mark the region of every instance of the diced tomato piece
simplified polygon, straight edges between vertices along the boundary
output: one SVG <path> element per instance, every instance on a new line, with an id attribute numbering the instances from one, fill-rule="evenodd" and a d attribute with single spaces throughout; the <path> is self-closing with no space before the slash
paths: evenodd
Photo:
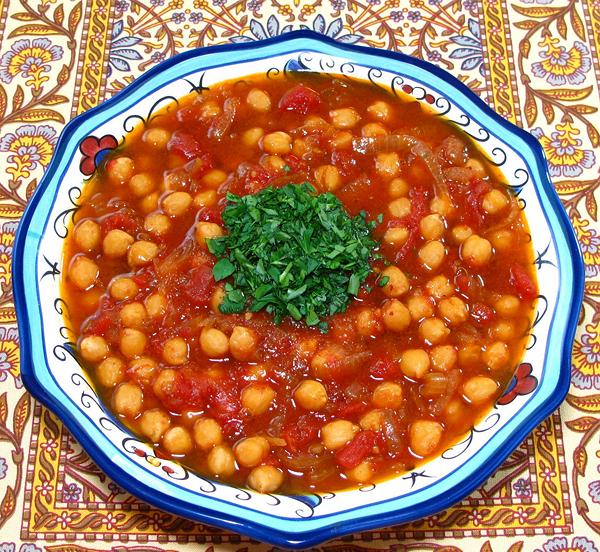
<path id="1" fill-rule="evenodd" d="M 283 111 L 293 111 L 299 114 L 304 115 L 317 112 L 319 110 L 321 103 L 320 95 L 312 89 L 303 85 L 298 85 L 285 93 L 280 100 L 279 105 L 279 109 Z"/>
<path id="2" fill-rule="evenodd" d="M 283 433 L 283 437 L 286 441 L 289 448 L 293 453 L 303 449 L 317 438 L 319 428 L 314 420 L 307 421 L 302 419 L 298 424 L 285 427 Z"/>
<path id="3" fill-rule="evenodd" d="M 331 154 L 331 163 L 338 168 L 342 176 L 349 178 L 355 178 L 360 173 L 360 169 L 357 164 L 356 159 L 350 151 L 336 150 Z"/>
<path id="4" fill-rule="evenodd" d="M 368 405 L 362 401 L 352 401 L 352 402 L 345 404 L 340 405 L 337 410 L 337 415 L 343 418 L 348 418 L 359 415 L 365 412 L 368 407 Z"/>
<path id="5" fill-rule="evenodd" d="M 509 284 L 514 288 L 516 293 L 522 300 L 529 301 L 534 299 L 538 293 L 535 283 L 524 267 L 518 263 L 514 263 L 510 268 Z"/>
<path id="6" fill-rule="evenodd" d="M 214 160 L 213 156 L 209 153 L 201 153 L 196 157 L 187 163 L 186 162 L 185 168 L 186 172 L 190 175 L 195 178 L 199 178 L 201 177 L 214 167 Z"/>
<path id="7" fill-rule="evenodd" d="M 114 322 L 110 312 L 104 311 L 94 318 L 89 321 L 84 331 L 85 335 L 97 335 L 104 336 L 113 324 Z"/>
<path id="8" fill-rule="evenodd" d="M 473 179 L 468 189 L 464 190 L 464 206 L 462 210 L 462 222 L 478 230 L 483 225 L 485 215 L 482 208 L 483 196 L 492 189 L 488 183 L 479 179 Z"/>
<path id="9" fill-rule="evenodd" d="M 399 363 L 388 357 L 385 357 L 374 360 L 369 369 L 370 374 L 373 378 L 380 379 L 384 379 L 392 377 L 399 373 Z"/>
<path id="10" fill-rule="evenodd" d="M 179 155 L 188 160 L 194 159 L 200 156 L 203 152 L 200 144 L 194 136 L 186 132 L 178 131 L 174 132 L 169 141 L 167 147 L 168 151 Z"/>
<path id="11" fill-rule="evenodd" d="M 495 314 L 492 308 L 482 303 L 475 303 L 471 308 L 470 313 L 472 318 L 474 318 L 476 322 L 482 325 L 487 325 L 491 323 L 495 317 Z"/>
<path id="12" fill-rule="evenodd" d="M 212 273 L 212 267 L 204 265 L 191 269 L 188 275 L 188 282 L 183 291 L 193 304 L 198 305 L 205 305 L 209 300 L 214 289 L 215 283 Z"/>
<path id="13" fill-rule="evenodd" d="M 304 172 L 308 169 L 307 164 L 295 155 L 291 154 L 286 154 L 283 158 L 286 164 L 291 170 L 291 172 Z"/>
<path id="14" fill-rule="evenodd" d="M 216 223 L 221 225 L 223 223 L 222 218 L 222 212 L 215 208 L 204 207 L 199 211 L 197 221 L 211 222 Z"/>
<path id="15" fill-rule="evenodd" d="M 103 232 L 106 233 L 114 229 L 119 229 L 135 236 L 139 228 L 139 224 L 135 215 L 125 210 L 121 210 L 106 216 L 102 221 L 101 225 Z"/>
<path id="16" fill-rule="evenodd" d="M 469 279 L 467 275 L 463 272 L 460 272 L 456 274 L 455 278 L 455 282 L 458 288 L 461 293 L 467 293 L 469 289 Z"/>
<path id="17" fill-rule="evenodd" d="M 140 288 L 147 288 L 156 277 L 155 273 L 152 267 L 148 267 L 133 275 L 131 278 L 138 286 Z"/>
<path id="18" fill-rule="evenodd" d="M 170 410 L 174 412 L 181 412 L 188 409 L 205 409 L 212 394 L 214 389 L 214 382 L 192 369 L 183 369 L 178 371 L 170 393 L 169 393 L 162 399 L 165 406 Z"/>
<path id="19" fill-rule="evenodd" d="M 361 463 L 366 456 L 370 454 L 375 444 L 375 433 L 371 431 L 362 431 L 355 436 L 353 440 L 337 452 L 336 451 L 335 457 L 338 464 L 345 469 L 350 469 L 354 468 Z"/>

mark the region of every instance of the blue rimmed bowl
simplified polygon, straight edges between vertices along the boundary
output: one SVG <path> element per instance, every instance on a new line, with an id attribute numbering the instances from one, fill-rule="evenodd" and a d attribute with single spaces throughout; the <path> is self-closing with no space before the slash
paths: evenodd
<path id="1" fill-rule="evenodd" d="M 344 534 L 413 520 L 438 512 L 458 501 L 482 483 L 538 424 L 558 406 L 568 391 L 571 347 L 582 297 L 583 265 L 573 231 L 549 180 L 545 159 L 539 143 L 529 134 L 502 119 L 454 77 L 425 62 L 394 53 L 340 44 L 311 32 L 299 31 L 261 42 L 198 49 L 177 56 L 153 68 L 112 99 L 72 120 L 64 129 L 52 161 L 21 221 L 13 254 L 13 280 L 21 343 L 21 373 L 27 389 L 58 415 L 98 465 L 119 485 L 155 506 L 198 521 L 233 530 L 278 545 L 301 548 Z M 155 458 L 152 447 L 130 434 L 103 405 L 75 357 L 68 308 L 59 295 L 62 248 L 72 220 L 80 206 L 81 189 L 103 155 L 119 144 L 136 123 L 148 121 L 161 106 L 195 90 L 199 91 L 223 80 L 261 72 L 269 76 L 292 71 L 332 73 L 365 80 L 422 101 L 473 137 L 489 160 L 501 169 L 526 212 L 532 234 L 541 291 L 527 351 L 508 388 L 487 417 L 460 442 L 416 470 L 387 481 L 350 491 L 299 496 L 264 495 L 208 480 L 171 461 Z"/>

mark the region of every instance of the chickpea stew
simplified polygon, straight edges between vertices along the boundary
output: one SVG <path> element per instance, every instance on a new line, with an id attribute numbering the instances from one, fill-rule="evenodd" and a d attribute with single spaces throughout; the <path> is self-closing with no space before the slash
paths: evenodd
<path id="1" fill-rule="evenodd" d="M 396 96 L 371 84 L 334 77 L 302 74 L 268 79 L 260 75 L 221 84 L 183 98 L 129 134 L 122 146 L 108 155 L 84 189 L 85 199 L 65 244 L 63 291 L 78 335 L 77 350 L 101 396 L 123 423 L 156 447 L 157 453 L 177 460 L 205 475 L 262 492 L 295 493 L 343 489 L 399 474 L 442 452 L 486 414 L 505 387 L 522 357 L 538 291 L 527 225 L 516 199 L 467 136 L 414 100 Z"/>

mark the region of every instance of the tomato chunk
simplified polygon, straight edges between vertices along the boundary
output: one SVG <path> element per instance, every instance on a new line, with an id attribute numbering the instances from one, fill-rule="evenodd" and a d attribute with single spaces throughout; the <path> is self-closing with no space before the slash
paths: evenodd
<path id="1" fill-rule="evenodd" d="M 471 315 L 475 320 L 478 323 L 482 325 L 486 325 L 492 322 L 495 316 L 493 309 L 487 305 L 480 303 L 475 303 L 471 308 Z"/>
<path id="2" fill-rule="evenodd" d="M 336 460 L 339 465 L 345 469 L 352 469 L 362 462 L 365 457 L 371 452 L 375 443 L 375 433 L 371 431 L 363 431 L 355 436 L 353 440 L 341 449 L 335 454 Z"/>
<path id="3" fill-rule="evenodd" d="M 299 420 L 297 424 L 288 426 L 284 430 L 283 437 L 286 441 L 289 448 L 293 453 L 303 449 L 317 438 L 319 428 L 318 427 L 315 420 Z"/>
<path id="4" fill-rule="evenodd" d="M 202 154 L 202 147 L 196 138 L 187 132 L 175 131 L 168 143 L 167 148 L 170 152 L 177 154 L 188 160 L 194 159 Z"/>
<path id="5" fill-rule="evenodd" d="M 537 295 L 537 288 L 534 282 L 523 266 L 515 262 L 510 269 L 509 283 L 514 288 L 517 295 L 523 300 L 529 301 L 534 299 Z"/>
<path id="6" fill-rule="evenodd" d="M 201 265 L 190 270 L 188 282 L 184 292 L 191 302 L 197 305 L 203 305 L 208 302 L 212 294 L 215 285 L 215 281 L 212 274 L 212 267 L 205 265 Z"/>
<path id="7" fill-rule="evenodd" d="M 310 113 L 314 113 L 319 110 L 321 103 L 320 95 L 312 89 L 303 85 L 298 85 L 285 93 L 282 97 L 279 103 L 279 109 L 283 111 L 293 111 L 302 115 L 306 115 Z"/>

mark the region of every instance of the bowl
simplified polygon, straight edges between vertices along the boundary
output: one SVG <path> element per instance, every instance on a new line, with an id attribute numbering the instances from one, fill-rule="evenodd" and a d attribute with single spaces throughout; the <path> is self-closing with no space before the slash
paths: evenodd
<path id="1" fill-rule="evenodd" d="M 185 52 L 156 66 L 110 100 L 72 120 L 63 130 L 50 166 L 28 205 L 19 228 L 14 249 L 14 291 L 21 343 L 21 373 L 30 393 L 56 413 L 104 472 L 127 491 L 156 506 L 184 517 L 234 531 L 281 546 L 302 548 L 348 533 L 411 521 L 440 511 L 466 496 L 482 483 L 539 423 L 558 407 L 568 390 L 571 347 L 582 297 L 583 264 L 573 230 L 550 182 L 542 147 L 531 135 L 501 118 L 459 81 L 433 65 L 400 54 L 342 44 L 305 30 L 261 42 L 219 46 Z M 404 475 L 349 491 L 291 496 L 257 493 L 206 479 L 173 461 L 154 457 L 152 447 L 135 437 L 105 408 L 76 358 L 67 304 L 60 297 L 61 251 L 72 220 L 78 210 L 82 187 L 104 155 L 119 144 L 135 125 L 149 121 L 160 107 L 194 90 L 200 91 L 220 81 L 261 72 L 268 76 L 297 71 L 340 74 L 346 77 L 363 79 L 419 100 L 469 134 L 492 163 L 502 169 L 528 218 L 541 292 L 526 352 L 508 388 L 488 415 L 460 441 L 436 458 Z"/>

